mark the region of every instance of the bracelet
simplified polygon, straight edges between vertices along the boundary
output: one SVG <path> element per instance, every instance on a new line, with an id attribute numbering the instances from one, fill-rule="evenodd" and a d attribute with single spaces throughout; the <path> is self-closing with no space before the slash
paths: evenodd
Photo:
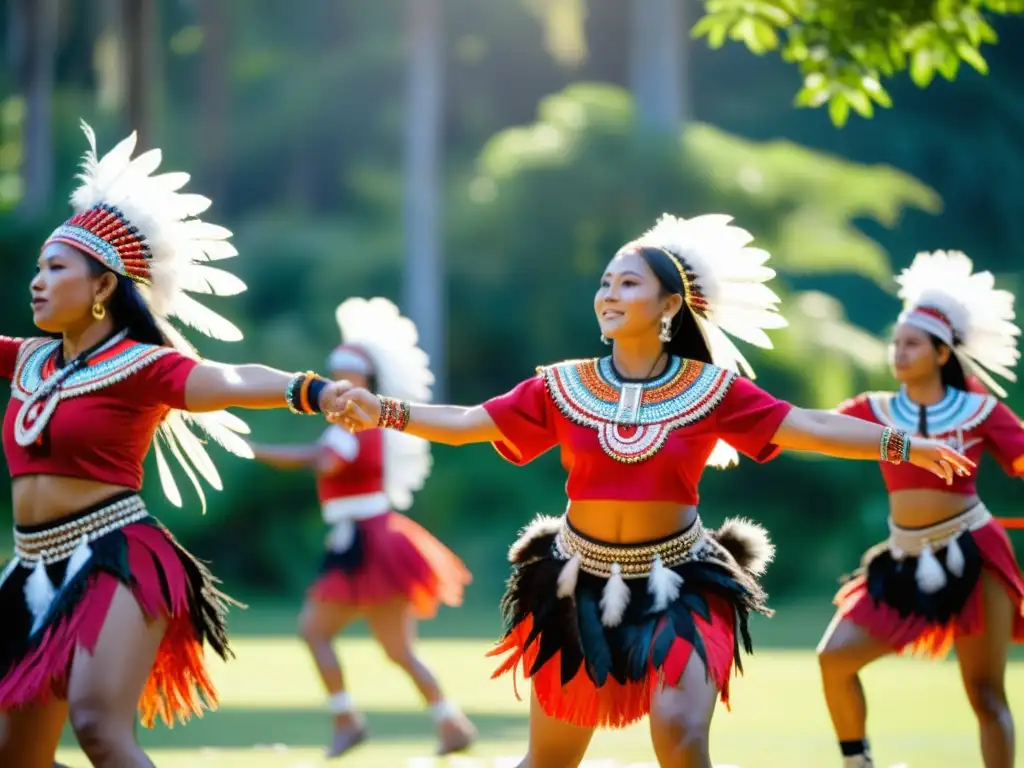
<path id="1" fill-rule="evenodd" d="M 380 413 L 377 425 L 380 428 L 404 431 L 409 423 L 411 412 L 411 406 L 407 401 L 381 396 L 380 401 Z"/>
<path id="2" fill-rule="evenodd" d="M 888 426 L 883 429 L 880 441 L 880 457 L 882 461 L 897 465 L 909 460 L 910 450 L 910 438 L 907 433 L 894 430 Z"/>
<path id="3" fill-rule="evenodd" d="M 285 392 L 285 398 L 287 406 L 291 412 L 300 415 L 313 415 L 321 412 L 320 403 L 320 396 L 323 390 L 327 385 L 328 381 L 311 370 L 303 373 L 297 373 L 290 379 Z"/>

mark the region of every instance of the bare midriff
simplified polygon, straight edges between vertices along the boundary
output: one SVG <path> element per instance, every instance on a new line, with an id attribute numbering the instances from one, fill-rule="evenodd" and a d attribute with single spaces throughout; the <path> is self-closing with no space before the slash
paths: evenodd
<path id="1" fill-rule="evenodd" d="M 621 544 L 637 544 L 667 537 L 680 533 L 689 527 L 697 516 L 697 510 L 695 506 L 663 501 L 595 501 L 570 501 L 567 512 L 571 525 L 582 535 L 605 542 Z"/>
<path id="2" fill-rule="evenodd" d="M 932 489 L 907 489 L 890 493 L 890 512 L 893 522 L 900 527 L 911 528 L 918 528 L 931 526 L 956 516 L 978 504 L 980 500 L 976 494 L 961 494 Z"/>
<path id="3" fill-rule="evenodd" d="M 95 505 L 117 494 L 132 489 L 86 479 L 49 475 L 28 475 L 14 478 L 12 486 L 15 525 L 30 526 L 54 522 Z"/>

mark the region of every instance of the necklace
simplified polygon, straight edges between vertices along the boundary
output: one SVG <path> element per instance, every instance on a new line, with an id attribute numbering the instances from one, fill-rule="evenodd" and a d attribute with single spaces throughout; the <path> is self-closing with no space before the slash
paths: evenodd
<path id="1" fill-rule="evenodd" d="M 644 378 L 640 380 L 627 380 L 616 372 L 613 359 L 611 365 L 620 381 L 620 388 L 618 404 L 615 417 L 615 423 L 622 425 L 637 425 L 644 392 L 644 385 L 650 378 L 652 373 L 666 355 L 663 351 L 656 359 Z"/>

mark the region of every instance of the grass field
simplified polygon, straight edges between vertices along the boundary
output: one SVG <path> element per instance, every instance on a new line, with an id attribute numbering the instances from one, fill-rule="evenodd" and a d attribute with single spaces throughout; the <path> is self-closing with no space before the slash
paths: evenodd
<path id="1" fill-rule="evenodd" d="M 339 761 L 325 761 L 320 754 L 330 729 L 312 666 L 297 641 L 283 636 L 242 636 L 235 641 L 238 659 L 230 665 L 216 664 L 215 673 L 222 698 L 220 710 L 182 727 L 141 732 L 140 739 L 160 768 L 310 768 L 329 765 L 348 765 L 363 768 L 475 768 L 513 766 L 525 747 L 527 702 L 515 700 L 509 679 L 490 681 L 491 660 L 483 658 L 486 640 L 432 638 L 422 641 L 422 652 L 441 677 L 449 695 L 458 700 L 479 727 L 482 739 L 467 756 L 445 760 L 430 758 L 434 747 L 432 727 L 410 683 L 383 659 L 378 649 L 362 636 L 338 643 L 353 695 L 368 718 L 372 739 Z M 813 652 L 772 649 L 751 658 L 745 676 L 735 682 L 732 714 L 720 708 L 713 728 L 713 756 L 717 765 L 744 768 L 826 768 L 840 764 L 821 696 Z M 863 677 L 872 703 L 870 729 L 879 765 L 913 768 L 966 768 L 979 765 L 973 717 L 962 694 L 955 663 L 930 664 L 909 660 L 890 660 L 872 666 Z M 626 731 L 598 733 L 585 765 L 599 768 L 654 766 L 645 723 Z M 1008 679 L 1012 706 L 1024 712 L 1024 663 L 1014 662 Z M 69 733 L 58 757 L 73 768 L 88 766 Z"/>

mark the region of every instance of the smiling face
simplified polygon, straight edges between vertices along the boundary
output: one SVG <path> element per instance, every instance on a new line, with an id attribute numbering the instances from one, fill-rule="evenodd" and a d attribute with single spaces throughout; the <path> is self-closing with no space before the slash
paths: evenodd
<path id="1" fill-rule="evenodd" d="M 36 274 L 30 284 L 31 302 L 34 324 L 46 333 L 62 333 L 74 328 L 87 327 L 92 321 L 91 309 L 96 301 L 106 302 L 116 284 L 116 277 L 110 272 L 98 274 L 92 267 L 91 258 L 69 245 L 57 242 L 48 244 L 39 256 Z"/>
<path id="2" fill-rule="evenodd" d="M 889 347 L 890 355 L 890 362 L 895 378 L 902 383 L 921 382 L 929 379 L 941 377 L 941 368 L 949 359 L 950 349 L 942 344 L 937 350 L 930 335 L 924 331 L 906 323 L 902 323 L 895 330 Z"/>
<path id="3" fill-rule="evenodd" d="M 608 264 L 595 297 L 595 311 L 601 332 L 609 340 L 642 337 L 646 335 L 657 336 L 662 316 L 666 314 L 673 316 L 682 304 L 678 294 L 667 294 L 658 278 L 637 250 L 621 250 Z"/>

